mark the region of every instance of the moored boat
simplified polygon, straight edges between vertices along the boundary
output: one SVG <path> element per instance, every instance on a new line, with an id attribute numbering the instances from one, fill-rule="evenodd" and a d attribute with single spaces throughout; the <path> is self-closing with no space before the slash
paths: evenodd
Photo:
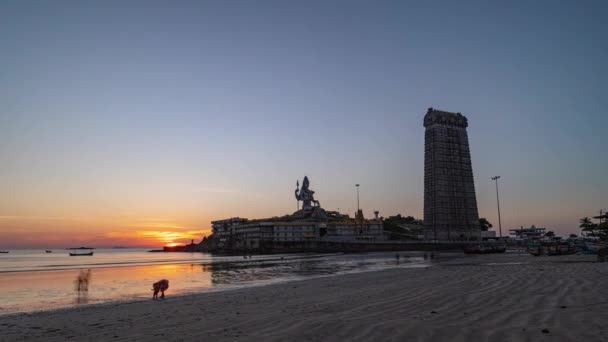
<path id="1" fill-rule="evenodd" d="M 67 249 L 72 251 L 68 253 L 71 256 L 91 256 L 94 254 L 93 249 L 95 248 L 89 247 L 78 247 L 76 248 L 69 248 Z"/>
<path id="2" fill-rule="evenodd" d="M 93 251 L 86 253 L 70 252 L 69 255 L 72 256 L 91 256 L 95 253 Z"/>
<path id="3" fill-rule="evenodd" d="M 0 253 L 6 254 L 10 252 L 8 251 L 0 251 Z"/>

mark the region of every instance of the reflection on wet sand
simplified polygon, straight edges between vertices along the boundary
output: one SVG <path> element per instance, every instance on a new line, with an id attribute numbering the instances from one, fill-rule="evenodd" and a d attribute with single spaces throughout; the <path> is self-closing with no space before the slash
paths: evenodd
<path id="1" fill-rule="evenodd" d="M 38 271 L 34 272 L 0 273 L 0 287 L 4 290 L 0 294 L 1 314 L 65 307 L 80 304 L 90 304 L 129 300 L 148 300 L 151 296 L 150 289 L 152 284 L 160 279 L 168 279 L 171 283 L 171 297 L 176 295 L 279 282 L 340 273 L 358 272 L 398 267 L 425 267 L 430 265 L 431 259 L 425 260 L 421 254 L 414 253 L 402 254 L 401 259 L 395 263 L 394 254 L 382 253 L 362 254 L 302 255 L 254 257 L 245 259 L 236 258 L 226 262 L 226 257 L 218 258 L 219 262 L 180 264 L 152 265 L 110 268 L 99 268 L 94 270 L 94 283 L 91 282 L 93 271 L 80 271 L 74 282 L 74 270 Z M 77 295 L 74 300 L 74 289 Z"/>

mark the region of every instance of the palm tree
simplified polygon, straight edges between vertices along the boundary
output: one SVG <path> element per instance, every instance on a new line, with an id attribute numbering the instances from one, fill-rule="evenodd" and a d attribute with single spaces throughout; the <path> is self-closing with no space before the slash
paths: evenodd
<path id="1" fill-rule="evenodd" d="M 602 240 L 608 240 L 608 222 L 602 222 L 601 224 L 597 225 L 596 224 L 596 229 L 595 234 Z"/>
<path id="2" fill-rule="evenodd" d="M 584 232 L 588 232 L 591 236 L 595 235 L 595 231 L 597 227 L 597 224 L 593 223 L 589 217 L 584 217 L 579 220 L 580 225 L 579 226 L 582 230 Z"/>

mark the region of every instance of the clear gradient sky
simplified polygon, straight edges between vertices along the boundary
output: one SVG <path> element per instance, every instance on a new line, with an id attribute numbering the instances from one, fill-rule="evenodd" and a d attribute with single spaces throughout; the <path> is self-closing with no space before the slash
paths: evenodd
<path id="1" fill-rule="evenodd" d="M 307 174 L 322 206 L 352 214 L 356 208 L 355 183 L 361 183 L 361 205 L 369 217 L 375 209 L 385 216 L 398 213 L 422 217 L 424 129 L 421 122 L 428 106 L 465 114 L 469 120 L 469 135 L 480 215 L 497 225 L 495 189 L 490 177 L 500 175 L 503 229 L 536 224 L 563 234 L 578 231 L 578 219 L 608 207 L 607 153 L 608 101 L 608 1 L 195 1 L 1 1 L 0 10 L 0 248 L 91 245 L 159 245 L 198 239 L 209 232 L 211 220 L 235 216 L 258 218 L 291 213 L 297 208 L 293 193 L 296 181 Z"/>

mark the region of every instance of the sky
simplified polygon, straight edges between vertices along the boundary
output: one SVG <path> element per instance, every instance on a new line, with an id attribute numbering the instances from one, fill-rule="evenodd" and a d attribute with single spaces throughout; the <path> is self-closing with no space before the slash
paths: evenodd
<path id="1" fill-rule="evenodd" d="M 366 216 L 403 214 L 422 218 L 424 162 L 424 115 L 428 107 L 463 113 L 469 120 L 468 130 L 479 212 L 497 227 L 496 188 L 490 178 L 498 174 L 503 231 L 534 224 L 562 234 L 578 233 L 578 218 L 597 215 L 600 209 L 608 209 L 606 172 L 608 87 L 608 3 L 604 1 L 154 1 L 7 1 L 0 3 L 0 248 L 73 246 L 83 244 L 99 246 L 155 246 L 199 240 L 210 231 L 210 221 L 235 216 L 253 218 L 279 216 L 296 211 L 295 186 L 306 174 L 323 208 L 354 214 L 357 205 L 355 184 L 360 184 L 360 202 Z"/>

